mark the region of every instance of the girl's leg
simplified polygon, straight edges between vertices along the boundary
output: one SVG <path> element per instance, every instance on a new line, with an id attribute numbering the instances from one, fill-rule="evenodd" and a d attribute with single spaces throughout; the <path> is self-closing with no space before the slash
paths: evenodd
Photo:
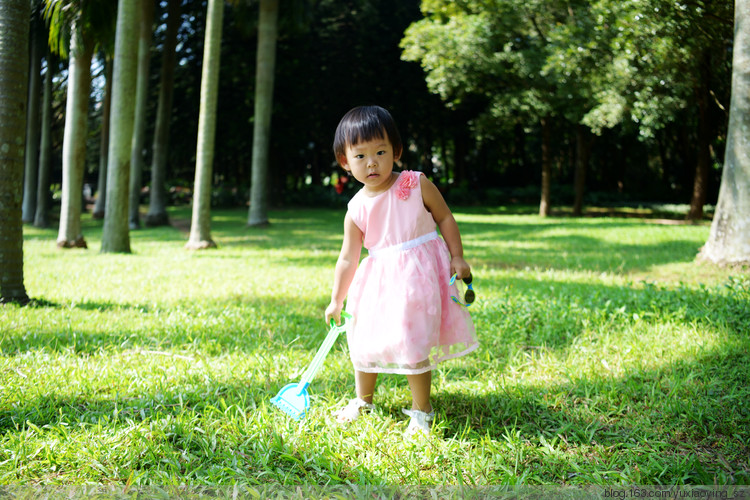
<path id="1" fill-rule="evenodd" d="M 357 397 L 368 403 L 372 403 L 377 379 L 377 373 L 366 373 L 355 370 L 355 386 Z"/>
<path id="2" fill-rule="evenodd" d="M 407 380 L 408 380 L 412 395 L 412 410 L 418 410 L 429 414 L 432 410 L 432 406 L 430 401 L 431 381 L 431 371 L 425 373 L 417 375 L 407 375 Z"/>
<path id="3" fill-rule="evenodd" d="M 359 417 L 363 408 L 370 410 L 374 408 L 372 403 L 377 377 L 377 373 L 366 373 L 355 370 L 355 386 L 357 398 L 350 400 L 346 406 L 335 413 L 336 417 L 339 422 L 352 422 Z"/>

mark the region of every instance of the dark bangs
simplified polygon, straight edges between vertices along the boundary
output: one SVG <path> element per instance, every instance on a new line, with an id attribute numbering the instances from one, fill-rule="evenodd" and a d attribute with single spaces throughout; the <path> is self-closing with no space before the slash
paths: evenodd
<path id="1" fill-rule="evenodd" d="M 393 147 L 394 158 L 400 158 L 402 151 L 402 142 L 394 120 L 389 112 L 380 106 L 361 106 L 348 111 L 341 120 L 336 130 L 333 148 L 337 161 L 340 156 L 344 156 L 346 147 L 355 145 L 364 142 L 379 139 L 388 139 Z"/>

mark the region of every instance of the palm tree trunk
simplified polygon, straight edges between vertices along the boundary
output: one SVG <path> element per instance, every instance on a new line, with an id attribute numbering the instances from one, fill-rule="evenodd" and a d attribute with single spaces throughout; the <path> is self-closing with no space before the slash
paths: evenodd
<path id="1" fill-rule="evenodd" d="M 103 219 L 105 214 L 108 158 L 109 135 L 111 112 L 111 102 L 113 71 L 113 66 L 111 57 L 104 55 L 105 75 L 105 82 L 103 99 L 102 104 L 102 112 L 100 136 L 100 151 L 99 166 L 97 186 L 97 194 L 92 215 L 96 219 Z"/>
<path id="2" fill-rule="evenodd" d="M 91 80 L 90 69 L 93 51 L 93 44 L 87 40 L 82 40 L 79 28 L 73 25 L 70 46 L 68 86 L 63 146 L 63 171 L 60 221 L 57 244 L 61 248 L 88 248 L 81 230 L 82 192 L 83 175 L 85 166 L 86 146 L 88 127 L 88 104 Z"/>
<path id="3" fill-rule="evenodd" d="M 30 4 L 28 0 L 9 0 L 0 3 L 0 117 L 0 162 L 0 304 L 9 302 L 28 303 L 29 299 L 23 282 L 23 243 L 22 210 L 26 109 L 28 82 L 28 47 Z"/>
<path id="4" fill-rule="evenodd" d="M 224 4 L 223 0 L 208 0 L 207 23 L 205 38 L 201 85 L 201 92 L 196 167 L 193 198 L 193 205 L 190 235 L 185 248 L 193 250 L 217 247 L 210 234 L 210 211 L 212 180 L 212 167 L 214 155 L 214 145 L 216 122 L 216 107 L 218 92 L 222 27 Z"/>
<path id="5" fill-rule="evenodd" d="M 153 32 L 152 28 L 155 4 L 154 0 L 142 0 L 141 4 L 139 38 L 138 43 L 138 65 L 137 74 L 135 120 L 131 154 L 129 221 L 129 229 L 140 229 L 140 198 L 142 186 L 143 154 L 145 135 L 147 105 L 148 101 L 148 88 L 150 53 Z"/>
<path id="6" fill-rule="evenodd" d="M 273 95 L 279 0 L 261 0 L 259 17 L 256 78 L 255 106 L 250 206 L 248 220 L 248 226 L 263 226 L 268 224 L 268 184 L 271 119 L 273 104 Z"/>
<path id="7" fill-rule="evenodd" d="M 37 23 L 34 19 L 31 24 L 31 32 L 28 101 L 28 111 L 26 127 L 26 142 L 25 165 L 24 192 L 22 211 L 22 221 L 28 223 L 33 223 L 36 210 L 39 151 L 39 119 L 41 84 L 42 39 L 38 31 Z"/>
<path id="8" fill-rule="evenodd" d="M 165 187 L 169 133 L 171 120 L 174 84 L 174 71 L 176 56 L 177 33 L 181 22 L 180 13 L 180 0 L 169 0 L 168 7 L 167 32 L 165 38 L 162 59 L 160 88 L 153 144 L 151 180 L 151 187 L 149 193 L 149 208 L 145 222 L 146 226 L 154 226 L 169 225 L 169 220 L 166 208 L 166 194 Z"/>
<path id="9" fill-rule="evenodd" d="M 44 228 L 49 227 L 50 189 L 51 153 L 51 124 L 52 102 L 52 82 L 53 70 L 56 65 L 52 63 L 53 57 L 48 49 L 46 58 L 47 64 L 44 82 L 44 88 L 42 105 L 41 134 L 39 160 L 39 169 L 37 191 L 37 203 L 34 222 L 34 226 Z"/>
<path id="10" fill-rule="evenodd" d="M 112 98 L 112 102 L 117 103 L 111 110 L 110 139 L 109 143 L 106 202 L 101 251 L 107 253 L 131 253 L 128 223 L 128 192 L 135 109 L 135 97 L 132 92 L 137 80 L 138 35 L 140 2 L 145 0 L 119 0 L 116 33 Z"/>

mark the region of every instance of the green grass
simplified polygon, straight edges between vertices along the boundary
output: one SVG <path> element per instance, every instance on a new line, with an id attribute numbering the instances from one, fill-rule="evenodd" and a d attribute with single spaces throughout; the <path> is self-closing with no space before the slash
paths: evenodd
<path id="1" fill-rule="evenodd" d="M 323 317 L 341 237 L 343 212 L 326 210 L 273 211 L 270 229 L 245 229 L 245 211 L 215 211 L 212 233 L 220 248 L 196 253 L 183 250 L 187 235 L 172 227 L 131 232 L 133 255 L 99 254 L 101 223 L 87 218 L 83 228 L 91 249 L 60 251 L 55 246 L 56 231 L 25 227 L 25 284 L 34 301 L 29 307 L 5 306 L 0 309 L 0 484 L 198 485 L 261 484 L 481 485 L 750 484 L 750 281 L 747 270 L 726 270 L 693 261 L 709 234 L 707 225 L 669 225 L 633 218 L 547 218 L 509 214 L 500 209 L 456 210 L 469 261 L 473 264 L 478 302 L 471 308 L 482 346 L 469 356 L 446 363 L 434 374 L 435 437 L 427 441 L 404 440 L 404 408 L 410 399 L 404 376 L 381 376 L 376 396 L 379 410 L 347 427 L 336 424 L 329 414 L 353 395 L 353 378 L 343 339 L 335 346 L 310 389 L 313 396 L 312 414 L 298 426 L 268 402 L 284 384 L 298 379 L 327 332 Z M 173 212 L 173 218 L 188 217 L 184 209 Z"/>

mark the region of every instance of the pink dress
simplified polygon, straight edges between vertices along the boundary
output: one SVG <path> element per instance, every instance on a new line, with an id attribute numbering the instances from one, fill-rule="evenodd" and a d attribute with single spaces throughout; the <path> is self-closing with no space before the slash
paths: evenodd
<path id="1" fill-rule="evenodd" d="M 368 197 L 361 189 L 348 204 L 349 214 L 364 235 L 363 245 L 370 253 L 359 265 L 349 290 L 346 309 L 355 319 L 347 334 L 351 359 L 356 371 L 376 373 L 420 374 L 434 369 L 439 362 L 464 355 L 477 348 L 478 344 L 472 320 L 466 308 L 453 302 L 449 296 L 458 296 L 455 285 L 450 285 L 450 256 L 446 243 L 437 234 L 435 221 L 424 206 L 418 172 L 403 171 L 389 190 L 374 197 Z"/>

